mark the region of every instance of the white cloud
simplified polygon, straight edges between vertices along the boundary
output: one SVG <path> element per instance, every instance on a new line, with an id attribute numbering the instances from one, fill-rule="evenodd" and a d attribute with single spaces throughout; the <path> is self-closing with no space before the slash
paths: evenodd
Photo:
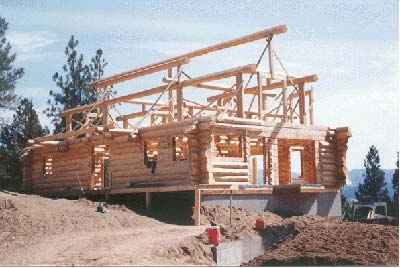
<path id="1" fill-rule="evenodd" d="M 53 44 L 57 41 L 54 35 L 48 32 L 11 32 L 6 36 L 11 45 L 14 50 L 17 51 L 18 57 L 18 61 L 27 61 L 37 59 L 42 57 L 48 54 L 44 49 L 48 47 Z"/>

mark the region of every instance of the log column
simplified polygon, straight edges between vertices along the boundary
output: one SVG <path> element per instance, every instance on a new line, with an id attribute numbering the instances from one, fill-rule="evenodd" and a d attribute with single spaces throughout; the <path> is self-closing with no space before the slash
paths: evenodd
<path id="1" fill-rule="evenodd" d="M 236 97 L 237 103 L 237 116 L 241 118 L 244 118 L 244 103 L 243 99 L 244 95 L 243 88 L 243 75 L 244 74 L 240 73 L 236 75 L 236 87 L 237 93 Z"/>
<path id="2" fill-rule="evenodd" d="M 198 138 L 200 150 L 200 181 L 203 183 L 210 184 L 214 183 L 213 172 L 213 163 L 215 155 L 216 149 L 213 130 L 212 126 L 207 122 L 199 122 L 199 134 Z"/>

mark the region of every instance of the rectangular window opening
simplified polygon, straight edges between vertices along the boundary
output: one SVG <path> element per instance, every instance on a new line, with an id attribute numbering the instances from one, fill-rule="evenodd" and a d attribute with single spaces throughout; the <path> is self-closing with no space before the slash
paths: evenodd
<path id="1" fill-rule="evenodd" d="M 291 179 L 295 180 L 303 177 L 302 160 L 302 150 L 300 149 L 291 149 L 290 152 L 290 165 Z"/>
<path id="2" fill-rule="evenodd" d="M 143 153 L 144 151 L 144 157 L 145 163 L 148 161 L 157 161 L 158 159 L 158 141 L 156 140 L 151 140 L 144 142 L 144 148 Z"/>
<path id="3" fill-rule="evenodd" d="M 44 178 L 48 177 L 48 176 L 53 174 L 52 167 L 52 162 L 53 164 L 52 157 L 44 156 L 43 157 L 42 163 L 43 167 L 42 174 Z"/>
<path id="4" fill-rule="evenodd" d="M 173 161 L 182 161 L 187 160 L 189 151 L 188 142 L 188 137 L 186 136 L 178 136 L 172 138 L 172 143 L 173 153 L 172 151 L 173 157 Z"/>
<path id="5" fill-rule="evenodd" d="M 216 135 L 215 138 L 215 142 L 217 150 L 217 157 L 242 157 L 242 136 L 238 135 Z"/>

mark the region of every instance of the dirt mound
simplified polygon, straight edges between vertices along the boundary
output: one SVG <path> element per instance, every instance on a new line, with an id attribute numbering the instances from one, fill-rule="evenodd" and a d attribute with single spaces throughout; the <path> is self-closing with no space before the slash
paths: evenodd
<path id="1" fill-rule="evenodd" d="M 244 266 L 312 266 L 310 265 L 323 266 L 357 265 L 366 266 L 397 266 L 399 261 L 399 247 L 398 243 L 399 237 L 399 227 L 357 223 L 351 222 L 341 223 L 339 219 L 335 218 L 328 218 L 309 216 L 303 216 L 286 219 L 285 221 L 294 223 L 299 231 L 297 235 L 283 242 L 267 253 L 249 262 Z"/>
<path id="2" fill-rule="evenodd" d="M 230 210 L 228 207 L 212 206 L 201 206 L 201 225 L 209 225 L 215 221 L 220 227 L 222 241 L 230 241 L 255 238 L 264 235 L 260 231 L 255 229 L 255 225 L 257 218 L 263 219 L 266 226 L 282 225 L 283 219 L 279 216 L 270 212 L 261 212 L 251 211 L 240 208 L 232 208 L 232 226 L 230 223 Z M 208 243 L 208 234 L 205 232 L 199 237 L 204 243 Z"/>
<path id="3" fill-rule="evenodd" d="M 201 251 L 194 249 L 192 256 L 182 255 L 183 249 L 178 248 L 180 244 L 191 239 L 204 231 L 204 227 L 182 226 L 164 223 L 149 217 L 143 216 L 127 208 L 124 204 L 108 205 L 109 213 L 96 213 L 98 203 L 86 199 L 74 200 L 45 198 L 33 195 L 15 194 L 0 192 L 0 244 L 3 248 L 0 252 L 0 265 L 93 265 L 97 266 L 108 265 L 150 265 L 199 264 L 209 264 Z M 169 249 L 178 249 L 170 252 L 166 254 Z M 197 257 L 196 252 L 200 252 Z"/>

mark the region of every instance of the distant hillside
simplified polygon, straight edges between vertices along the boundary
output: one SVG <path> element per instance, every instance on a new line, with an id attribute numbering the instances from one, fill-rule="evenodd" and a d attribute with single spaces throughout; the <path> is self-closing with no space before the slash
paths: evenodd
<path id="1" fill-rule="evenodd" d="M 358 188 L 358 185 L 364 181 L 365 171 L 365 169 L 352 169 L 348 174 L 350 179 L 352 183 L 351 185 L 346 185 L 343 189 L 343 194 L 348 198 L 355 198 L 355 193 Z M 393 178 L 394 169 L 382 169 L 385 173 L 385 179 L 389 193 L 390 197 L 394 196 L 393 195 L 392 176 Z"/>
<path id="2" fill-rule="evenodd" d="M 344 195 L 348 198 L 355 198 L 355 192 L 357 189 L 359 184 L 364 181 L 364 179 L 365 169 L 352 169 L 348 174 L 350 179 L 352 183 L 351 185 L 346 185 L 343 189 L 342 191 Z M 382 169 L 385 173 L 385 178 L 390 197 L 394 196 L 393 195 L 392 176 L 393 178 L 394 169 Z M 258 170 L 258 184 L 262 184 L 263 170 Z M 299 174 L 293 173 L 292 176 L 294 177 L 298 175 Z"/>

